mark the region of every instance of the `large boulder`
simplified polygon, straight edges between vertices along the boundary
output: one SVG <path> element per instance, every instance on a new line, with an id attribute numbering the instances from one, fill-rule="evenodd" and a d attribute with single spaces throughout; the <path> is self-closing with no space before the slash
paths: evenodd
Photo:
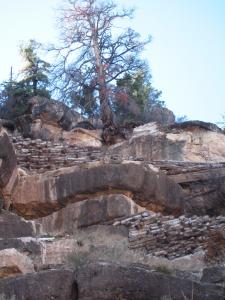
<path id="1" fill-rule="evenodd" d="M 3 200 L 3 205 L 6 209 L 10 206 L 11 202 L 11 194 L 17 180 L 17 161 L 15 152 L 12 144 L 7 134 L 4 129 L 0 126 L 0 202 Z M 0 204 L 0 211 L 2 206 L 1 203 Z"/>
<path id="2" fill-rule="evenodd" d="M 129 216 L 143 209 L 137 205 L 129 198 L 124 195 L 116 194 L 114 195 L 105 195 L 97 197 L 93 199 L 83 201 L 78 203 L 70 204 L 58 211 L 51 214 L 50 215 L 36 220 L 36 222 L 40 223 L 42 232 L 54 235 L 62 236 L 67 234 L 71 235 L 75 234 L 78 228 L 81 228 L 99 224 L 104 224 L 118 218 Z"/>
<path id="3" fill-rule="evenodd" d="M 125 158 L 130 157 L 141 158 L 148 161 L 168 160 L 173 161 L 205 162 L 225 162 L 225 134 L 214 124 L 197 121 L 190 121 L 182 124 L 173 125 L 168 127 L 162 127 L 154 123 L 149 123 L 135 128 L 132 137 L 127 141 L 111 146 L 109 150 L 111 154 L 115 155 L 115 154 Z"/>
<path id="4" fill-rule="evenodd" d="M 27 221 L 17 215 L 4 210 L 2 210 L 0 214 L 0 253 L 3 253 L 2 256 L 3 257 L 10 254 L 10 259 L 13 258 L 14 263 L 22 261 L 32 261 L 39 264 L 41 258 L 42 246 L 41 242 L 36 238 L 39 233 L 39 226 L 32 221 Z M 5 273 L 7 274 L 13 271 L 18 273 L 21 268 L 11 267 L 10 263 Z M 8 251 L 6 253 L 1 251 L 2 250 Z"/>
<path id="5" fill-rule="evenodd" d="M 31 273 L 34 272 L 34 267 L 32 261 L 26 255 L 22 254 L 12 247 L 11 249 L 7 249 L 3 250 L 0 251 L 0 278 L 15 276 L 19 274 Z"/>
<path id="6" fill-rule="evenodd" d="M 145 122 L 156 122 L 162 125 L 171 125 L 171 124 L 175 123 L 175 116 L 173 112 L 167 108 L 165 107 L 157 106 L 153 106 L 149 111 L 145 113 L 144 118 L 145 116 Z"/>
<path id="7" fill-rule="evenodd" d="M 173 213 L 175 215 L 184 212 L 184 194 L 181 188 L 164 174 L 151 169 L 151 166 L 140 163 L 125 162 L 121 164 L 113 163 L 105 163 L 100 162 L 96 163 L 91 163 L 73 167 L 60 169 L 56 171 L 52 171 L 41 174 L 21 178 L 12 195 L 13 201 L 13 209 L 26 218 L 36 218 L 45 216 L 64 207 L 69 203 L 73 203 L 92 198 L 96 195 L 119 193 L 125 194 L 129 192 L 135 202 L 140 205 L 150 209 Z"/>
<path id="8" fill-rule="evenodd" d="M 10 180 L 13 175 L 14 170 L 16 169 L 17 163 L 16 155 L 12 144 L 7 134 L 4 130 L 5 129 L 0 128 L 0 178 L 0 189 L 6 187 Z"/>
<path id="9" fill-rule="evenodd" d="M 41 119 L 44 123 L 55 125 L 59 125 L 62 129 L 66 130 L 70 130 L 74 127 L 75 127 L 77 123 L 83 120 L 83 119 L 80 114 L 73 111 L 67 106 L 63 103 L 58 101 L 52 100 L 45 98 L 37 96 L 29 100 L 29 103 L 31 116 L 33 120 L 37 119 Z"/>
<path id="10" fill-rule="evenodd" d="M 185 299 L 214 300 L 224 299 L 224 288 L 213 285 L 199 283 L 187 279 L 183 279 L 170 274 L 167 272 L 162 273 L 154 271 L 143 265 L 129 265 L 115 264 L 104 262 L 99 263 L 93 263 L 77 270 L 76 274 L 76 278 L 79 289 L 79 300 L 105 300 L 118 299 L 141 300 L 151 300 L 172 299 L 181 300 Z"/>
<path id="11" fill-rule="evenodd" d="M 0 239 L 4 239 L 5 238 L 9 239 L 21 237 L 34 237 L 36 234 L 35 226 L 33 222 L 29 221 L 27 221 L 17 215 L 7 211 L 3 210 L 2 210 L 0 214 Z"/>
<path id="12" fill-rule="evenodd" d="M 38 273 L 28 274 L 14 278 L 9 278 L 0 280 L 0 300 L 10 300 L 14 299 L 19 300 L 23 300 L 27 299 L 32 300 L 50 300 L 54 299 L 61 300 L 78 300 L 78 292 L 76 283 L 74 279 L 73 271 L 67 270 L 51 270 L 49 271 L 45 271 Z"/>
<path id="13" fill-rule="evenodd" d="M 224 286 L 225 282 L 225 267 L 223 266 L 210 266 L 212 267 L 208 267 L 203 270 L 201 281 L 204 282 L 211 283 L 220 284 Z"/>

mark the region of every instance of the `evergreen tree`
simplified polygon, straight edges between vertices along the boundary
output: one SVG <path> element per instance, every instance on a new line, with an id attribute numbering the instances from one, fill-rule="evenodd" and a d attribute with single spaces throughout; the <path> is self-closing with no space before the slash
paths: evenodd
<path id="1" fill-rule="evenodd" d="M 144 69 L 139 69 L 136 73 L 132 75 L 128 73 L 124 75 L 122 79 L 117 80 L 117 84 L 116 89 L 114 105 L 116 114 L 119 122 L 134 121 L 138 121 L 145 122 L 145 115 L 150 111 L 153 106 L 163 106 L 164 102 L 160 100 L 161 92 L 156 89 L 152 87 L 151 81 L 151 77 L 149 73 L 147 68 L 142 68 Z"/>
<path id="2" fill-rule="evenodd" d="M 48 74 L 50 68 L 50 64 L 43 60 L 38 56 L 38 49 L 42 46 L 34 40 L 29 40 L 29 42 L 20 46 L 20 53 L 24 61 L 24 66 L 20 75 L 22 78 L 20 82 L 26 87 L 27 93 L 31 96 L 38 96 L 36 95 L 44 96 L 50 98 L 50 94 L 47 88 L 49 84 Z"/>

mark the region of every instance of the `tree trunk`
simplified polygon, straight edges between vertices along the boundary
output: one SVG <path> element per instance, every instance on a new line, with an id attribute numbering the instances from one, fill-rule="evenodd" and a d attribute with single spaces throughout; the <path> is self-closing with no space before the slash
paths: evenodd
<path id="1" fill-rule="evenodd" d="M 103 131 L 102 135 L 103 141 L 107 144 L 113 144 L 115 140 L 115 136 L 117 135 L 118 131 L 117 125 L 115 121 L 115 117 L 109 102 L 109 99 L 105 76 L 104 67 L 101 60 L 100 50 L 98 42 L 98 39 L 95 33 L 96 29 L 94 27 L 93 32 L 93 46 L 95 55 L 96 63 L 97 77 L 99 88 L 100 109 L 101 111 L 101 118 L 103 125 Z"/>
<path id="2" fill-rule="evenodd" d="M 35 77 L 33 80 L 33 95 L 36 96 L 37 94 L 37 87 L 38 81 Z"/>

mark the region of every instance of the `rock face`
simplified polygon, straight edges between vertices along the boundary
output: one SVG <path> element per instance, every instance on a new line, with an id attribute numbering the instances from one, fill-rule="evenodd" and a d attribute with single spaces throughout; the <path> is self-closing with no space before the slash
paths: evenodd
<path id="1" fill-rule="evenodd" d="M 22 131 L 25 135 L 29 134 L 29 127 L 32 123 L 32 121 L 36 120 L 40 120 L 46 124 L 51 124 L 54 126 L 58 126 L 65 130 L 71 130 L 79 122 L 83 120 L 80 114 L 73 111 L 63 103 L 58 101 L 52 100 L 47 99 L 42 97 L 36 96 L 29 100 L 29 112 L 28 110 L 29 115 L 21 117 L 19 121 L 19 125 L 21 126 Z M 29 122 L 23 122 L 29 116 L 30 120 Z"/>
<path id="2" fill-rule="evenodd" d="M 24 115 L 18 118 L 18 126 L 22 134 L 25 138 L 40 139 L 46 141 L 50 141 L 57 142 L 62 141 L 79 146 L 94 147 L 99 147 L 102 145 L 101 138 L 101 130 L 94 130 L 90 133 L 84 129 L 75 129 L 83 120 L 82 116 L 72 110 L 63 103 L 61 102 L 39 97 L 35 97 L 29 100 L 29 109 L 26 115 Z M 74 129 L 71 133 L 71 131 L 74 127 Z"/>
<path id="3" fill-rule="evenodd" d="M 54 299 L 61 300 L 78 300 L 77 291 L 77 286 L 74 277 L 73 272 L 68 270 L 52 270 L 50 271 L 46 271 L 34 274 L 29 274 L 15 278 L 11 278 L 0 280 L 0 300 L 10 300 L 14 299 L 19 300 L 23 300 L 27 299 L 32 300 L 50 300 Z"/>
<path id="4" fill-rule="evenodd" d="M 4 188 L 9 182 L 11 178 L 16 167 L 17 163 L 15 152 L 8 136 L 3 129 L 0 129 L 0 157 L 1 161 L 0 168 L 0 188 Z"/>
<path id="5" fill-rule="evenodd" d="M 40 264 L 42 248 L 41 242 L 37 238 L 39 231 L 39 226 L 31 221 L 27 221 L 16 215 L 7 211 L 2 210 L 0 214 L 0 240 L 1 266 L 2 278 L 4 276 L 6 277 L 14 274 L 23 273 L 34 271 L 34 267 L 35 263 Z"/>
<path id="6" fill-rule="evenodd" d="M 33 223 L 24 220 L 17 215 L 4 210 L 2 210 L 0 214 L 0 239 L 10 239 L 20 237 L 34 237 L 36 234 L 35 227 Z"/>
<path id="7" fill-rule="evenodd" d="M 19 274 L 31 273 L 34 272 L 34 267 L 32 262 L 27 256 L 20 253 L 15 249 L 10 249 L 0 250 L 0 278 L 15 276 Z"/>
<path id="8" fill-rule="evenodd" d="M 208 284 L 202 284 L 189 280 L 167 274 L 156 272 L 142 265 L 136 266 L 131 266 L 107 263 L 102 262 L 97 264 L 90 264 L 76 272 L 76 278 L 79 289 L 79 300 L 105 300 L 118 299 L 141 300 L 154 300 L 169 299 L 184 300 L 182 299 L 215 300 L 224 299 L 224 290 L 223 288 Z"/>
<path id="9" fill-rule="evenodd" d="M 40 223 L 43 234 L 46 233 L 51 234 L 55 236 L 62 236 L 67 234 L 71 235 L 75 234 L 78 228 L 82 228 L 98 224 L 104 224 L 113 220 L 134 214 L 142 210 L 142 208 L 137 205 L 129 198 L 123 195 L 116 194 L 114 195 L 106 195 L 102 196 L 92 199 L 69 205 L 54 213 L 46 217 L 36 220 L 36 222 Z"/>
<path id="10" fill-rule="evenodd" d="M 11 200 L 11 194 L 17 179 L 17 161 L 14 149 L 13 148 L 12 144 L 8 136 L 5 131 L 1 128 L 0 129 L 0 195 L 3 201 L 3 204 L 6 208 L 10 206 Z M 1 202 L 0 204 L 0 209 L 1 207 Z"/>
<path id="11" fill-rule="evenodd" d="M 225 267 L 223 266 L 212 266 L 214 267 L 209 267 L 204 269 L 203 272 L 201 280 L 202 282 L 206 282 L 211 283 L 224 285 L 225 281 Z"/>
<path id="12" fill-rule="evenodd" d="M 99 148 L 87 147 L 79 147 L 71 143 L 56 143 L 49 141 L 43 141 L 39 139 L 35 140 L 29 139 L 30 138 L 25 139 L 20 136 L 12 138 L 12 140 L 16 153 L 19 166 L 28 172 L 29 174 L 34 173 L 43 173 L 50 170 L 55 170 L 60 168 L 69 167 L 81 164 L 85 162 L 90 162 L 94 160 L 100 160 L 103 155 L 103 150 Z M 69 136 L 73 133 L 68 132 Z"/>
<path id="13" fill-rule="evenodd" d="M 99 163 L 87 164 L 80 167 L 72 167 L 46 173 L 41 175 L 35 175 L 21 178 L 12 196 L 13 202 L 13 209 L 26 218 L 36 218 L 47 215 L 59 209 L 72 202 L 78 202 L 82 200 L 93 198 L 94 195 L 121 193 L 125 194 L 129 192 L 133 195 L 132 198 L 139 205 L 164 211 L 178 213 L 184 212 L 184 194 L 181 188 L 171 180 L 163 173 L 153 171 L 150 167 L 140 163 L 135 163 L 125 162 L 122 164 L 117 164 L 109 163 L 105 164 Z"/>
<path id="14" fill-rule="evenodd" d="M 164 160 L 198 162 L 225 162 L 225 136 L 223 132 L 219 130 L 219 128 L 212 124 L 201 122 L 185 122 L 183 126 L 178 124 L 171 127 L 163 128 L 155 123 L 151 123 L 140 126 L 134 129 L 133 136 L 127 141 L 111 146 L 110 152 L 113 154 L 119 154 L 120 156 L 125 158 L 130 157 L 138 157 L 148 161 Z"/>
<path id="15" fill-rule="evenodd" d="M 170 110 L 164 107 L 157 106 L 153 106 L 149 112 L 145 114 L 145 121 L 148 122 L 156 122 L 162 125 L 170 125 L 174 123 L 175 123 L 175 117 L 174 113 Z"/>
<path id="16" fill-rule="evenodd" d="M 173 259 L 195 253 L 207 249 L 208 241 L 212 239 L 212 232 L 225 231 L 225 217 L 221 216 L 214 217 L 204 216 L 195 216 L 189 217 L 181 216 L 178 218 L 171 216 L 164 216 L 159 213 L 155 213 L 146 211 L 114 222 L 114 225 L 126 225 L 129 229 L 129 247 L 132 249 L 137 249 L 141 248 L 146 250 L 151 255 L 159 257 L 165 257 L 171 259 Z"/>

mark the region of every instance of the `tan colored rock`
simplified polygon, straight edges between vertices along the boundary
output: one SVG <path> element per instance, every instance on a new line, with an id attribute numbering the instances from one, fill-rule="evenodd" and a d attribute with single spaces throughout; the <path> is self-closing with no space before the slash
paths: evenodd
<path id="1" fill-rule="evenodd" d="M 11 203 L 11 194 L 16 183 L 17 179 L 17 161 L 14 149 L 12 144 L 7 134 L 4 130 L 5 129 L 0 128 L 0 157 L 1 161 L 0 168 L 0 196 L 2 196 L 3 200 L 3 204 L 4 208 L 8 209 Z"/>
<path id="2" fill-rule="evenodd" d="M 50 215 L 37 220 L 35 221 L 41 224 L 42 234 L 47 233 L 55 236 L 68 234 L 70 235 L 75 234 L 78 228 L 85 227 L 98 224 L 103 224 L 118 218 L 129 216 L 143 210 L 144 209 L 136 204 L 133 200 L 129 198 L 124 195 L 114 194 L 116 195 L 105 195 L 92 199 L 83 201 L 78 203 L 70 204 L 58 211 L 53 213 Z"/>
<path id="3" fill-rule="evenodd" d="M 32 261 L 25 255 L 20 253 L 15 249 L 10 249 L 0 250 L 0 278 L 7 277 L 15 276 L 19 274 L 31 273 L 34 272 L 34 267 Z"/>
<path id="4" fill-rule="evenodd" d="M 127 141 L 111 146 L 109 151 L 113 154 L 119 154 L 120 156 L 125 158 L 130 157 L 135 157 L 142 158 L 149 161 L 160 160 L 185 161 L 194 162 L 225 162 L 225 135 L 216 125 L 197 121 L 192 121 L 186 122 L 181 126 L 179 124 L 164 128 L 154 123 L 149 123 L 139 127 L 135 128 L 132 136 L 129 141 Z"/>
<path id="5" fill-rule="evenodd" d="M 36 218 L 45 216 L 64 207 L 69 203 L 73 203 L 92 198 L 98 196 L 107 194 L 120 193 L 133 195 L 132 198 L 137 204 L 150 209 L 168 212 L 173 212 L 175 215 L 184 211 L 184 193 L 180 187 L 161 172 L 156 172 L 144 164 L 139 163 L 125 162 L 121 164 L 110 163 L 106 164 L 100 162 L 85 164 L 78 167 L 63 168 L 56 171 L 48 172 L 41 175 L 34 175 L 21 178 L 13 194 L 13 209 L 26 218 Z"/>
<path id="6" fill-rule="evenodd" d="M 67 132 L 68 131 L 63 131 L 62 134 L 62 139 L 66 142 L 71 145 L 75 145 L 79 147 L 89 147 L 98 148 L 102 146 L 101 131 L 102 130 L 88 130 L 80 128 L 76 128 L 71 131 Z"/>

